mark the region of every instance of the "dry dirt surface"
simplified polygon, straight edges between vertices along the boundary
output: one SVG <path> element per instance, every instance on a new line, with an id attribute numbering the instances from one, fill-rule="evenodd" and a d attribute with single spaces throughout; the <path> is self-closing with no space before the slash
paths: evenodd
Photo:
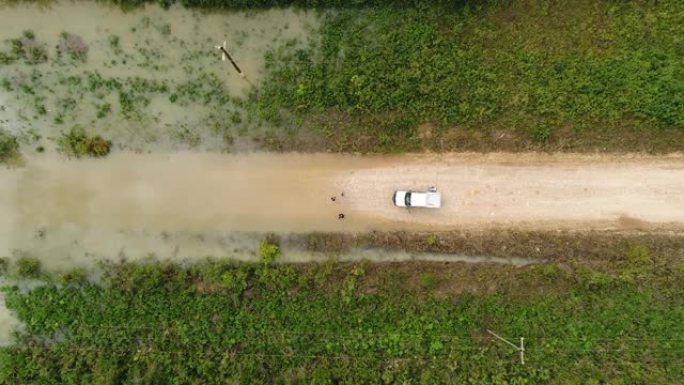
<path id="1" fill-rule="evenodd" d="M 108 254 L 136 249 L 167 253 L 159 244 L 170 234 L 185 234 L 188 242 L 200 243 L 213 235 L 234 232 L 292 232 L 392 230 L 437 230 L 500 227 L 543 229 L 627 229 L 672 231 L 684 228 L 684 155 L 673 155 L 665 157 L 522 154 L 473 154 L 370 156 L 315 154 L 264 154 L 230 155 L 194 153 L 148 154 L 118 153 L 103 159 L 71 159 L 49 154 L 27 157 L 24 167 L 0 169 L 0 255 L 28 249 L 44 253 L 57 252 L 73 253 L 77 250 Z M 424 189 L 433 184 L 442 192 L 443 208 L 434 210 L 397 208 L 392 205 L 391 197 L 395 189 Z M 215 250 L 200 249 L 202 253 L 210 253 L 227 246 L 218 242 Z"/>

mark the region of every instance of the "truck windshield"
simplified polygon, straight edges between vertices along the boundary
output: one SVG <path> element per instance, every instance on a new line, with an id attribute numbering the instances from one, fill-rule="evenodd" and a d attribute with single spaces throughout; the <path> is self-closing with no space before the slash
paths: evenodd
<path id="1" fill-rule="evenodd" d="M 411 206 L 411 192 L 407 192 L 405 195 L 404 202 L 407 207 Z"/>

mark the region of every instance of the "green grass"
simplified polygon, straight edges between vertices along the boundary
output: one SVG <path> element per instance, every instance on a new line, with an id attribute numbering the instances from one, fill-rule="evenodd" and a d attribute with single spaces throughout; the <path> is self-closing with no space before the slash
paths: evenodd
<path id="1" fill-rule="evenodd" d="M 290 113 L 327 138 L 327 147 L 345 151 L 404 151 L 428 148 L 433 150 L 546 148 L 564 150 L 592 150 L 599 148 L 618 150 L 672 151 L 682 148 L 684 121 L 684 54 L 679 26 L 684 25 L 684 2 L 662 1 L 657 3 L 592 1 L 557 3 L 530 0 L 470 6 L 425 5 L 412 8 L 383 8 L 326 12 L 320 39 L 304 49 L 283 46 L 269 54 L 266 82 L 253 97 L 261 117 L 286 126 L 297 125 Z M 422 135 L 418 127 L 420 123 L 432 124 L 429 135 Z"/>
<path id="2" fill-rule="evenodd" d="M 178 384 L 395 383 L 418 384 L 458 383 L 479 384 L 630 383 L 671 384 L 681 380 L 684 326 L 683 271 L 673 270 L 653 254 L 644 259 L 644 250 L 611 264 L 609 268 L 548 265 L 524 268 L 416 263 L 392 264 L 253 265 L 213 262 L 187 267 L 159 263 L 110 265 L 101 286 L 84 283 L 82 278 L 58 281 L 28 292 L 8 289 L 7 304 L 26 325 L 26 331 L 17 337 L 17 345 L 0 349 L 0 382 L 11 384 L 126 384 L 153 383 Z M 510 338 L 526 337 L 526 366 L 521 366 L 514 351 L 485 333 L 488 328 Z M 499 278 L 491 282 L 477 281 L 483 275 Z"/>

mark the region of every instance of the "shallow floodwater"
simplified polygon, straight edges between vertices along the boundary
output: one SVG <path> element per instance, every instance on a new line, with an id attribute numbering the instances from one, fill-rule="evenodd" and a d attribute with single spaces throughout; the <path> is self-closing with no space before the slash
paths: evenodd
<path id="1" fill-rule="evenodd" d="M 4 127 L 20 135 L 27 151 L 40 146 L 50 149 L 55 146 L 55 138 L 75 125 L 81 125 L 89 132 L 113 140 L 116 146 L 138 151 L 185 148 L 229 150 L 234 146 L 234 138 L 258 125 L 236 98 L 243 98 L 258 86 L 263 77 L 266 51 L 288 44 L 291 48 L 306 43 L 310 33 L 318 27 L 317 17 L 313 13 L 288 9 L 242 12 L 217 12 L 207 13 L 185 9 L 177 5 L 166 10 L 152 4 L 125 12 L 118 8 L 95 2 L 54 1 L 44 6 L 25 2 L 18 5 L 0 5 L 0 52 L 12 56 L 12 38 L 44 50 L 47 56 L 46 62 L 32 62 L 19 58 L 0 64 L 0 120 Z M 215 47 L 225 41 L 227 48 L 245 74 L 241 77 Z M 73 59 L 68 52 L 85 47 L 85 60 Z M 61 36 L 65 32 L 71 36 L 70 51 L 65 51 Z M 31 31 L 33 41 L 27 38 L 24 31 Z"/>

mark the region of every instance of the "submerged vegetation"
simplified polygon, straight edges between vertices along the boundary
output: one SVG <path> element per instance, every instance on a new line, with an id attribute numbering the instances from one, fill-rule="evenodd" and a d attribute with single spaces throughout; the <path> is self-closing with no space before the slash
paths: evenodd
<path id="1" fill-rule="evenodd" d="M 48 56 L 46 44 L 37 40 L 32 30 L 26 30 L 21 37 L 9 40 L 8 42 L 11 48 L 8 52 L 0 52 L 0 65 L 5 65 L 10 64 L 16 61 L 21 61 L 25 64 L 33 65 L 37 64 L 44 63 L 48 60 Z"/>
<path id="2" fill-rule="evenodd" d="M 0 163 L 5 163 L 17 158 L 19 151 L 19 144 L 16 137 L 0 127 Z"/>
<path id="3" fill-rule="evenodd" d="M 111 141 L 105 139 L 97 135 L 93 136 L 89 136 L 83 128 L 79 126 L 74 126 L 70 131 L 62 134 L 58 141 L 59 149 L 64 153 L 71 156 L 79 157 L 84 156 L 101 157 L 105 156 L 110 152 L 111 146 Z"/>
<path id="4" fill-rule="evenodd" d="M 682 377 L 681 357 L 684 352 L 681 337 L 684 332 L 684 270 L 674 270 L 657 255 L 642 248 L 610 265 L 549 264 L 525 268 L 505 266 L 472 266 L 444 263 L 275 265 L 271 262 L 248 264 L 215 261 L 187 267 L 165 263 L 107 265 L 101 284 L 87 283 L 81 270 L 71 275 L 79 279 L 61 279 L 27 292 L 8 288 L 7 304 L 25 324 L 25 330 L 17 335 L 16 345 L 0 349 L 0 382 L 11 384 L 38 383 L 201 383 L 205 384 L 312 383 L 458 383 L 491 384 L 606 383 L 610 382 L 668 384 Z M 522 366 L 514 351 L 485 332 L 489 328 L 511 339 L 525 336 L 526 364 Z M 497 277 L 483 282 L 479 277 Z"/>
<path id="5" fill-rule="evenodd" d="M 256 60 L 258 65 L 248 69 L 251 80 L 231 76 L 228 65 L 220 62 L 220 56 L 206 49 L 206 31 L 201 29 L 192 35 L 171 33 L 172 14 L 167 18 L 162 10 L 159 18 L 129 14 L 121 15 L 122 23 L 131 25 L 130 34 L 114 35 L 108 32 L 87 31 L 81 36 L 68 30 L 49 37 L 41 27 L 30 25 L 37 31 L 26 30 L 20 37 L 4 36 L 4 48 L 0 43 L 0 86 L 3 92 L 0 120 L 16 127 L 21 138 L 31 131 L 36 132 L 35 140 L 20 141 L 34 147 L 54 149 L 58 143 L 52 143 L 64 130 L 77 125 L 88 128 L 93 134 L 111 138 L 122 148 L 137 151 L 148 150 L 158 143 L 165 148 L 195 148 L 202 144 L 204 149 L 226 151 L 232 147 L 234 137 L 240 136 L 258 139 L 263 132 L 259 122 L 246 112 L 243 92 L 258 75 L 262 54 L 266 47 L 244 49 L 240 60 Z M 274 45 L 287 38 L 304 34 L 300 28 L 288 28 L 289 23 L 303 23 L 312 17 L 292 14 L 286 21 L 271 22 L 271 15 L 252 15 L 261 26 L 250 36 L 240 38 L 249 42 L 260 39 Z M 194 14 L 191 21 L 200 24 L 200 17 Z M 60 3 L 59 7 L 80 7 Z M 288 10 L 275 11 L 289 16 Z M 223 22 L 215 19 L 213 27 Z"/>

